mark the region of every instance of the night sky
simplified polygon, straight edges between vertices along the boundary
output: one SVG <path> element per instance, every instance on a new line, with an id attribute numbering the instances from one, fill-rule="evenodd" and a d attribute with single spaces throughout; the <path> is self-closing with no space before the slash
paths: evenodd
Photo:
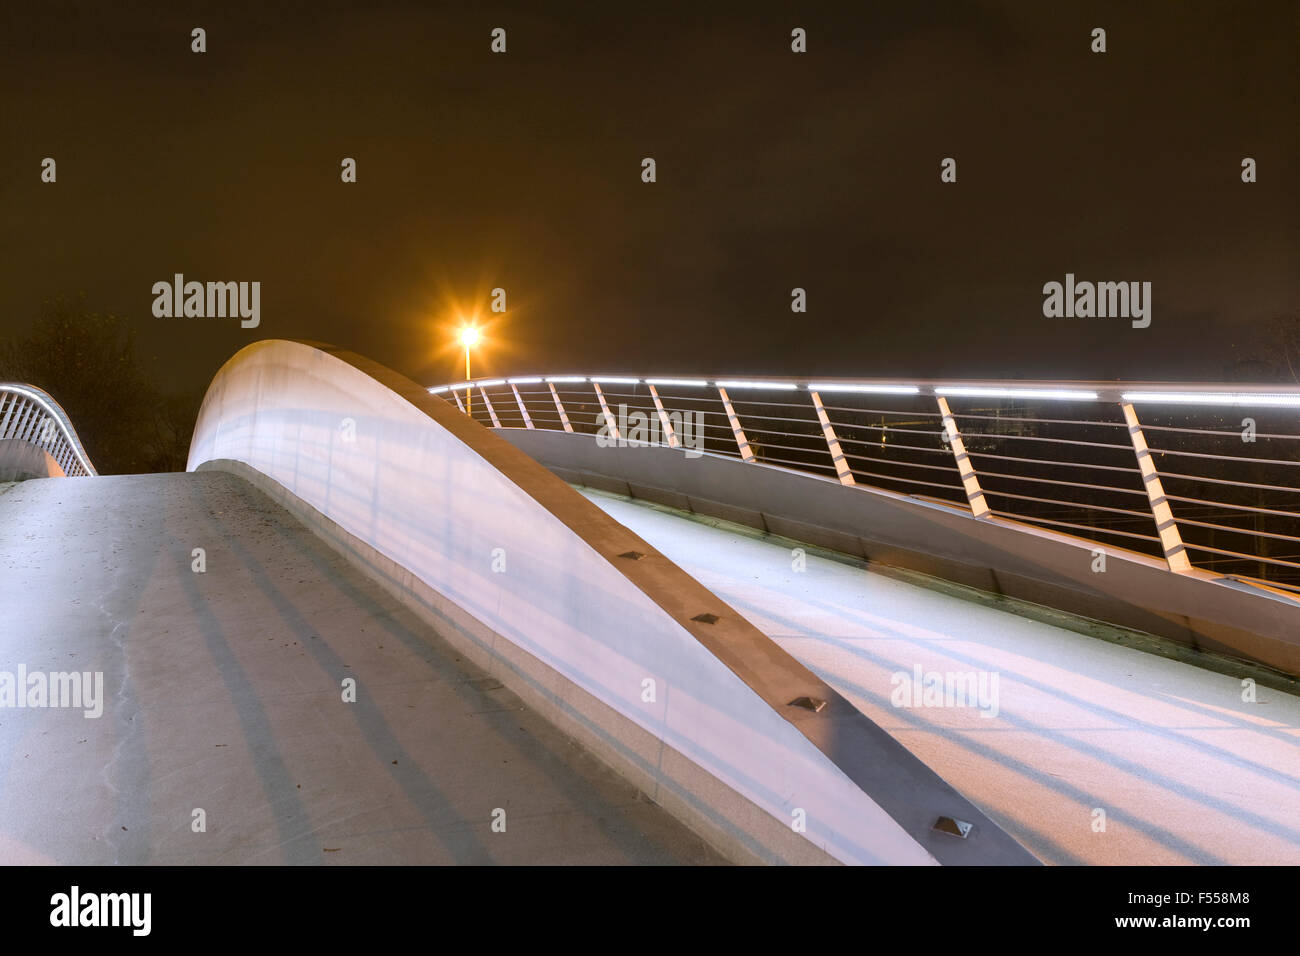
<path id="1" fill-rule="evenodd" d="M 475 373 L 588 372 L 1221 380 L 1233 360 L 1268 346 L 1267 323 L 1300 308 L 1300 3 L 1146 3 L 542 4 L 312 3 L 30 4 L 14 1 L 0 11 L 0 216 L 0 336 L 21 334 L 46 300 L 85 292 L 88 308 L 128 315 L 161 386 L 200 390 L 226 358 L 255 338 L 307 338 L 342 345 L 431 385 L 462 377 L 448 329 L 460 313 L 494 320 Z M 1042 286 L 1070 272 L 1080 279 L 1152 282 L 1153 324 L 1140 330 L 1121 319 L 1045 319 Z M 153 317 L 151 287 L 178 272 L 198 281 L 261 281 L 261 327 L 244 331 L 237 319 Z M 489 316 L 489 291 L 506 288 L 508 313 Z M 807 289 L 808 314 L 790 313 L 791 288 Z M 358 183 L 340 182 L 341 158 L 357 159 Z M 808 53 L 790 52 L 792 28 L 807 30 Z M 942 158 L 957 159 L 957 183 L 940 182 Z M 1091 53 L 1091 29 L 1107 29 L 1107 53 Z M 207 30 L 207 53 L 191 53 L 191 28 Z M 507 30 L 507 53 L 489 51 L 492 28 Z M 57 159 L 57 183 L 40 182 L 41 160 Z M 1258 161 L 1258 183 L 1241 182 L 1241 160 Z M 641 182 L 641 158 L 656 159 L 657 183 Z"/>

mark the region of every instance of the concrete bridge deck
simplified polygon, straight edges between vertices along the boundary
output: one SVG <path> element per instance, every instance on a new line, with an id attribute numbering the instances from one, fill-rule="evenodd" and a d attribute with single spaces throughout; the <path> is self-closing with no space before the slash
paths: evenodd
<path id="1" fill-rule="evenodd" d="M 430 628 L 254 487 L 224 471 L 0 485 L 0 671 L 104 671 L 104 716 L 94 720 L 78 710 L 0 708 L 0 863 L 719 863 L 714 851 L 433 633 Z M 1079 621 L 1023 616 L 957 587 L 807 554 L 805 571 L 793 571 L 789 544 L 731 524 L 588 490 L 588 498 L 689 572 L 844 695 L 1045 862 L 1062 864 L 1299 863 L 1300 697 L 1259 685 L 1256 704 L 1242 702 L 1241 679 L 1125 646 L 1121 632 L 1089 635 Z M 997 714 L 984 718 L 977 707 L 895 707 L 893 674 L 926 671 L 998 674 Z M 358 702 L 342 702 L 341 681 L 356 678 Z M 492 832 L 492 812 L 506 810 L 506 833 Z M 190 829 L 197 807 L 206 812 L 206 833 Z M 194 548 L 204 548 L 206 571 L 192 571 Z M 1093 829 L 1099 807 L 1107 815 L 1105 832 Z"/>
<path id="2" fill-rule="evenodd" d="M 925 586 L 809 553 L 804 572 L 793 571 L 790 546 L 736 525 L 587 489 L 587 497 L 673 560 L 830 684 L 1045 862 L 1060 864 L 1300 864 L 1300 697 L 1259 685 L 1256 704 L 1243 703 L 1241 679 L 1113 642 L 1133 638 L 1096 624 L 1094 637 L 970 599 L 974 592 L 932 582 Z M 985 718 L 976 708 L 894 707 L 892 674 L 911 673 L 918 664 L 927 672 L 989 672 L 999 674 L 998 714 Z M 1096 808 L 1106 811 L 1106 832 L 1093 831 Z"/>
<path id="3" fill-rule="evenodd" d="M 535 429 L 511 384 L 524 427 L 483 427 L 413 382 L 364 358 L 326 344 L 268 340 L 244 347 L 214 377 L 196 423 L 186 474 L 0 486 L 0 862 L 582 863 L 769 862 L 939 865 L 1299 863 L 1300 601 L 1282 586 L 1179 565 L 1177 541 L 1160 557 L 1118 548 L 1098 575 L 1093 542 L 981 512 L 977 493 L 964 506 L 858 485 L 840 462 L 836 479 L 752 460 L 723 385 L 772 389 L 781 383 L 717 383 L 740 454 L 643 454 L 575 432 Z M 95 677 L 96 700 L 49 706 L 42 696 L 84 675 Z M 722 517 L 845 552 L 821 552 L 717 520 Z M 829 454 L 839 454 L 816 390 L 812 392 Z M 589 485 L 659 505 L 577 490 Z M 23 404 L 20 433 L 32 432 L 32 409 Z M 955 680 L 978 700 L 952 699 Z M 615 428 L 596 380 L 591 391 Z M 80 448 L 69 433 L 62 460 Z"/>
<path id="4" fill-rule="evenodd" d="M 103 671 L 106 703 L 98 720 L 69 709 L 0 709 L 0 863 L 116 864 L 543 863 L 623 864 L 718 863 L 722 859 L 682 825 L 534 713 L 499 682 L 465 660 L 383 590 L 355 571 L 283 509 L 236 476 L 207 470 L 191 474 L 34 481 L 0 486 L 0 671 Z M 341 681 L 356 678 L 357 703 L 342 702 Z M 192 571 L 194 548 L 206 549 L 206 572 Z M 492 832 L 495 808 L 506 810 L 506 832 Z M 192 832 L 193 810 L 206 813 L 206 832 Z"/>

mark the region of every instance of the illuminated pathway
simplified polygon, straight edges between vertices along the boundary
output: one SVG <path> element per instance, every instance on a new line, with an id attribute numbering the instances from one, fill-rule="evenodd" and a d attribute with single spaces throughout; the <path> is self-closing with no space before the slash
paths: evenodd
<path id="1" fill-rule="evenodd" d="M 0 710 L 0 863 L 718 862 L 716 855 L 487 675 L 464 662 L 407 611 L 261 493 L 228 473 L 202 473 L 0 485 L 0 670 L 104 671 L 104 715 L 92 720 L 73 710 Z M 1300 863 L 1300 698 L 1260 686 L 1257 704 L 1242 703 L 1240 680 L 1020 616 L 947 585 L 929 586 L 810 554 L 796 573 L 787 544 L 748 531 L 595 492 L 588 497 L 683 567 L 819 674 L 1043 860 L 1053 863 Z M 982 717 L 978 708 L 892 707 L 893 674 L 923 671 L 997 673 L 997 716 Z M 358 703 L 340 701 L 340 679 L 357 677 Z M 491 832 L 495 807 L 507 808 L 507 833 Z M 195 547 L 205 548 L 206 571 L 190 570 Z M 206 833 L 191 830 L 195 808 L 205 811 Z M 1098 808 L 1106 813 L 1106 832 L 1093 832 Z"/>
<path id="2" fill-rule="evenodd" d="M 0 672 L 103 671 L 103 716 L 88 719 L 80 709 L 0 709 L 0 864 L 285 863 L 717 863 L 720 858 L 666 813 L 519 702 L 500 682 L 467 663 L 398 603 L 252 486 L 225 472 L 34 481 L 0 485 Z M 349 676 L 357 682 L 357 702 L 343 703 L 340 685 Z M 506 832 L 491 829 L 494 809 L 506 810 Z M 205 572 L 192 571 L 194 548 L 205 549 Z M 204 812 L 206 832 L 194 832 L 194 810 Z"/>
<path id="3" fill-rule="evenodd" d="M 1063 864 L 1300 864 L 1300 697 L 1258 686 L 1256 704 L 1242 703 L 1241 680 L 1017 615 L 963 596 L 946 584 L 926 587 L 809 553 L 803 573 L 792 570 L 791 548 L 746 529 L 584 489 L 589 498 L 709 587 L 859 707 L 1045 862 Z M 919 666 L 926 672 L 991 672 L 999 675 L 998 716 L 983 718 L 977 708 L 895 708 L 891 676 Z M 1096 809 L 1105 810 L 1105 832 L 1093 832 Z"/>

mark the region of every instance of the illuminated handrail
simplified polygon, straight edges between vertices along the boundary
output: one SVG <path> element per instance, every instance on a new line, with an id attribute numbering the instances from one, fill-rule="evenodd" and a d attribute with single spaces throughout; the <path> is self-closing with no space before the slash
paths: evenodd
<path id="1" fill-rule="evenodd" d="M 49 453 L 69 477 L 97 475 L 68 417 L 60 405 L 48 393 L 31 385 L 14 383 L 0 383 L 0 440 L 22 440 Z"/>
<path id="2" fill-rule="evenodd" d="M 670 422 L 694 415 L 699 450 L 770 467 L 785 468 L 963 507 L 978 519 L 1011 519 L 1163 558 L 1171 571 L 1205 570 L 1300 589 L 1300 415 L 1300 387 L 1172 383 L 1031 381 L 648 377 L 576 374 L 485 379 L 442 385 L 428 390 L 466 408 L 461 396 L 471 387 L 484 399 L 473 403 L 473 416 L 488 427 L 552 429 L 618 438 L 620 416 L 640 415 L 665 445 L 683 444 Z M 1160 436 L 1155 447 L 1147 444 L 1146 431 Z"/>

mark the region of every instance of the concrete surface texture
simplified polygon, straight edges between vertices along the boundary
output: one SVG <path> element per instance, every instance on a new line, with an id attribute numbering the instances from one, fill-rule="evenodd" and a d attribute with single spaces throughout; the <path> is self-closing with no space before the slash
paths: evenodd
<path id="1" fill-rule="evenodd" d="M 0 486 L 0 684 L 6 673 L 103 672 L 102 717 L 87 717 L 83 708 L 0 707 L 0 863 L 120 864 L 559 863 L 610 864 L 719 863 L 720 857 L 660 808 L 530 711 L 495 680 L 468 663 L 378 586 L 359 574 L 278 506 L 237 477 L 216 471 L 198 474 L 42 480 Z M 344 678 L 356 680 L 356 703 L 343 702 Z M 492 830 L 497 809 L 505 811 L 505 833 Z M 195 572 L 195 548 L 204 548 L 205 571 Z M 201 810 L 206 832 L 194 832 Z"/>
<path id="2" fill-rule="evenodd" d="M 497 433 L 570 482 L 736 522 L 893 567 L 901 567 L 981 589 L 1264 664 L 1300 679 L 1300 597 L 1199 570 L 1171 574 L 1164 560 L 1113 547 L 1107 549 L 1108 573 L 1093 573 L 1095 542 L 1001 517 L 974 519 L 967 509 L 860 485 L 849 487 L 834 479 L 714 454 L 692 459 L 667 447 L 602 447 L 591 436 L 538 429 L 502 428 Z"/>
<path id="3" fill-rule="evenodd" d="M 768 540 L 748 529 L 590 490 L 588 497 L 674 560 L 825 679 L 1046 863 L 1064 864 L 1300 864 L 1300 697 L 1257 685 L 1253 704 L 1243 700 L 1243 680 L 1023 617 L 989 605 L 810 553 L 801 572 L 787 542 Z M 948 697 L 916 698 L 908 689 L 920 667 L 923 685 L 929 674 L 984 675 L 988 691 L 997 676 L 996 706 L 950 706 Z"/>
<path id="4" fill-rule="evenodd" d="M 779 849 L 775 859 L 797 859 L 807 843 L 845 863 L 1032 862 L 1032 857 L 804 666 L 690 576 L 533 460 L 412 382 L 359 356 L 321 345 L 271 340 L 246 346 L 223 366 L 210 385 L 194 431 L 189 468 L 225 460 L 241 463 L 268 477 L 487 628 L 495 640 L 523 651 L 619 717 L 632 722 L 654 741 L 619 739 L 629 780 L 647 766 L 660 784 L 679 789 L 701 813 L 687 821 L 697 833 L 719 826 L 738 844 L 757 832 L 746 816 L 754 805 L 779 826 L 770 836 L 798 846 Z M 958 816 L 977 825 L 966 841 L 935 833 L 932 824 L 942 815 Z M 708 778 L 687 787 L 659 745 L 704 770 Z M 819 711 L 794 706 L 803 697 L 827 702 Z M 622 725 L 606 723 L 601 728 L 612 737 Z"/>
<path id="5" fill-rule="evenodd" d="M 2 439 L 0 443 L 0 481 L 5 483 L 26 480 L 32 478 L 63 477 L 65 473 L 62 467 L 48 452 L 34 444 L 20 439 Z"/>

